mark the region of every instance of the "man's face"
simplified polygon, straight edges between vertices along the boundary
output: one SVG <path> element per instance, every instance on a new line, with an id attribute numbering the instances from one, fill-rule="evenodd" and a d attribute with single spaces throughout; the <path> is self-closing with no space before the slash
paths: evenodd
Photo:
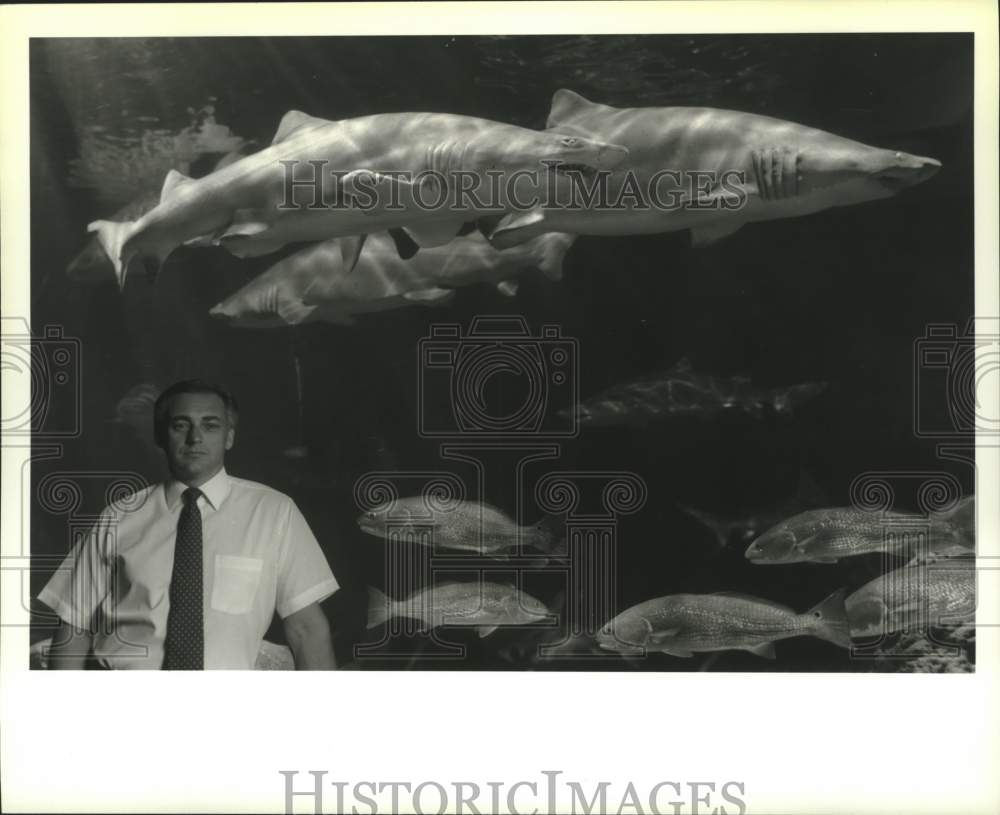
<path id="1" fill-rule="evenodd" d="M 225 452 L 233 447 L 235 432 L 222 400 L 217 394 L 178 394 L 168 402 L 165 441 L 165 451 L 172 476 L 190 486 L 199 486 L 217 473 L 223 467 Z"/>

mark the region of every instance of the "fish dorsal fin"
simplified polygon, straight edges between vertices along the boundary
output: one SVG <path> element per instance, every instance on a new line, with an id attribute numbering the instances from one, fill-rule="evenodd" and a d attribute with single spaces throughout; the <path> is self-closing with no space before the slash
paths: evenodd
<path id="1" fill-rule="evenodd" d="M 547 128 L 554 128 L 563 126 L 567 124 L 572 124 L 572 120 L 583 114 L 601 110 L 614 110 L 611 107 L 597 103 L 592 102 L 581 95 L 571 90 L 563 88 L 556 91 L 553 96 L 550 112 L 546 125 Z"/>
<path id="2" fill-rule="evenodd" d="M 329 120 L 322 119 L 311 116 L 301 111 L 295 110 L 290 110 L 283 116 L 271 143 L 276 144 L 284 141 L 303 128 L 329 123 Z"/>
<path id="3" fill-rule="evenodd" d="M 741 600 L 767 606 L 784 611 L 795 613 L 793 609 L 783 604 L 743 593 L 730 591 L 722 591 L 718 592 L 712 592 L 713 596 L 718 596 Z"/>
<path id="4" fill-rule="evenodd" d="M 166 176 L 161 191 L 160 199 L 163 200 L 176 188 L 181 185 L 191 181 L 192 179 L 175 169 L 171 169 Z"/>

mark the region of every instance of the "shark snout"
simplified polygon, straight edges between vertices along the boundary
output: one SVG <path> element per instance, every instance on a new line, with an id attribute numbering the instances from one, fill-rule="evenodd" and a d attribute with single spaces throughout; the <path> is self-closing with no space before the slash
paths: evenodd
<path id="1" fill-rule="evenodd" d="M 236 316 L 227 303 L 223 301 L 212 307 L 209 311 L 209 315 L 214 318 L 225 321 L 232 321 Z"/>
<path id="2" fill-rule="evenodd" d="M 897 151 L 894 155 L 895 160 L 890 166 L 884 169 L 877 174 L 879 181 L 893 188 L 901 188 L 915 185 L 923 182 L 934 176 L 942 167 L 941 162 L 933 158 L 913 155 Z"/>

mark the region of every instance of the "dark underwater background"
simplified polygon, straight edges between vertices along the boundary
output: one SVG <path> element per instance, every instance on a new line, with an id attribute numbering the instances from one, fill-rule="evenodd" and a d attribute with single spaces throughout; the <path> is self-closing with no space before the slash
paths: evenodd
<path id="1" fill-rule="evenodd" d="M 972 36 L 963 34 L 851 35 L 44 39 L 31 44 L 31 326 L 38 337 L 48 325 L 62 330 L 41 343 L 43 353 L 71 337 L 72 378 L 55 386 L 34 449 L 31 536 L 34 596 L 78 530 L 103 508 L 111 482 L 164 477 L 162 456 L 119 406 L 130 389 L 195 377 L 225 382 L 241 402 L 239 433 L 226 467 L 234 475 L 266 483 L 294 497 L 324 549 L 343 589 L 324 605 L 335 630 L 339 662 L 358 668 L 803 671 L 897 670 L 897 662 L 857 659 L 827 642 L 804 637 L 778 643 L 775 663 L 738 651 L 714 656 L 538 660 L 530 632 L 506 629 L 480 641 L 472 632 L 444 628 L 439 637 L 466 646 L 463 659 L 432 660 L 433 645 L 415 635 L 358 659 L 353 646 L 380 636 L 364 628 L 366 585 L 383 585 L 387 545 L 358 531 L 354 485 L 369 471 L 451 471 L 463 479 L 470 493 L 531 524 L 543 514 L 534 503 L 534 483 L 549 470 L 635 473 L 647 490 L 642 508 L 617 518 L 613 584 L 616 610 L 672 592 L 740 591 L 806 610 L 839 587 L 857 588 L 884 569 L 878 556 L 829 565 L 753 566 L 737 540 L 719 550 L 712 532 L 680 506 L 724 517 L 752 516 L 791 500 L 804 480 L 825 506 L 847 506 L 851 482 L 863 472 L 894 473 L 897 509 L 916 509 L 912 473 L 945 471 L 958 478 L 965 494 L 975 489 L 972 465 L 938 456 L 937 441 L 914 433 L 915 398 L 928 422 L 948 425 L 947 393 L 939 372 L 915 371 L 915 351 L 929 324 L 955 324 L 959 335 L 974 312 Z M 893 198 L 792 219 L 751 224 L 715 246 L 695 250 L 687 233 L 578 239 L 567 255 L 561 283 L 527 273 L 514 300 L 487 286 L 464 288 L 446 307 L 414 307 L 361 317 L 356 326 L 309 325 L 273 330 L 234 329 L 211 320 L 207 310 L 268 266 L 268 259 L 239 260 L 220 250 L 178 251 L 154 283 L 134 274 L 121 294 L 113 280 L 92 285 L 68 279 L 65 268 L 87 241 L 86 225 L 152 189 L 179 160 L 205 173 L 217 156 L 175 136 L 211 125 L 226 139 L 266 145 L 287 109 L 333 119 L 393 111 L 443 111 L 543 128 L 553 92 L 565 86 L 595 101 L 618 106 L 710 106 L 760 113 L 817 127 L 867 143 L 935 157 L 944 167 L 934 178 Z M 597 428 L 558 442 L 560 457 L 527 465 L 522 486 L 510 475 L 517 450 L 484 452 L 485 494 L 479 496 L 472 466 L 442 457 L 439 440 L 419 436 L 419 416 L 447 417 L 446 389 L 418 404 L 419 344 L 436 322 L 468 325 L 476 315 L 520 315 L 535 335 L 548 324 L 575 342 L 581 396 L 689 358 L 696 372 L 749 377 L 763 388 L 825 380 L 831 387 L 790 415 L 733 415 L 674 418 L 643 428 Z M 525 382 L 498 374 L 485 395 L 501 414 L 525 398 Z M 525 577 L 525 588 L 556 607 L 565 592 L 545 573 Z M 50 492 L 61 478 L 77 485 L 72 500 L 57 501 Z M 51 635 L 50 619 L 38 616 L 32 640 Z M 44 457 L 50 437 L 63 445 L 53 458 Z M 274 624 L 268 638 L 280 643 L 281 626 Z"/>

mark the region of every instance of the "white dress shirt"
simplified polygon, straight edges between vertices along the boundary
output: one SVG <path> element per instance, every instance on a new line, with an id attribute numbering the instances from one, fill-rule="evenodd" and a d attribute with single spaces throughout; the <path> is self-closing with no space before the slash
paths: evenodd
<path id="1" fill-rule="evenodd" d="M 283 618 L 333 594 L 339 588 L 327 561 L 303 516 L 290 498 L 262 484 L 232 477 L 223 469 L 200 487 L 198 505 L 202 518 L 204 586 L 205 669 L 253 669 L 261 643 L 275 611 Z M 104 667 L 123 669 L 158 669 L 162 665 L 176 533 L 185 484 L 174 481 L 148 488 L 105 509 L 90 533 L 78 542 L 37 598 L 78 629 L 92 630 L 94 655 Z"/>

